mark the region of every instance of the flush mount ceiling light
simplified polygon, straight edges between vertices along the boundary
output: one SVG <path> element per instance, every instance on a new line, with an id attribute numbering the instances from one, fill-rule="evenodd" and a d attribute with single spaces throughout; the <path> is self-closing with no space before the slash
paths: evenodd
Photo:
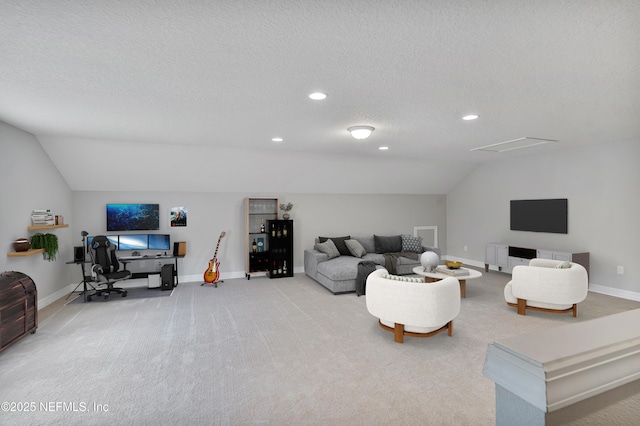
<path id="1" fill-rule="evenodd" d="M 368 138 L 375 129 L 373 128 L 375 127 L 360 125 L 358 126 L 354 126 L 350 127 L 347 129 L 355 139 L 359 139 L 359 140 Z"/>
<path id="2" fill-rule="evenodd" d="M 282 142 L 283 140 L 284 139 L 279 137 L 275 137 L 271 139 L 274 142 Z"/>
<path id="3" fill-rule="evenodd" d="M 478 115 L 472 114 L 471 114 L 464 116 L 462 119 L 466 121 L 474 120 L 478 118 Z"/>
<path id="4" fill-rule="evenodd" d="M 314 92 L 309 95 L 309 98 L 313 100 L 322 100 L 326 99 L 327 95 L 327 94 L 320 92 Z"/>
<path id="5" fill-rule="evenodd" d="M 501 153 L 519 149 L 528 148 L 540 145 L 557 142 L 557 140 L 546 139 L 542 138 L 528 137 L 523 137 L 521 138 L 515 139 L 503 142 L 496 143 L 476 148 L 471 149 L 470 151 L 474 151 L 478 150 L 496 152 Z"/>

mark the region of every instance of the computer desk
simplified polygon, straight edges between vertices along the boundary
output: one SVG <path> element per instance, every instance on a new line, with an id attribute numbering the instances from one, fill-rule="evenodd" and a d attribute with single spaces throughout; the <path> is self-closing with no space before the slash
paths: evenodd
<path id="1" fill-rule="evenodd" d="M 176 286 L 179 284 L 178 271 L 178 258 L 183 258 L 186 256 L 162 255 L 142 255 L 140 256 L 124 256 L 118 257 L 118 261 L 123 263 L 126 270 L 126 264 L 131 262 L 149 260 L 154 260 L 173 259 L 175 267 L 174 272 L 175 281 L 174 286 Z M 147 272 L 140 272 L 132 274 L 132 278 L 145 278 L 149 275 L 158 273 L 158 271 L 151 271 Z"/>

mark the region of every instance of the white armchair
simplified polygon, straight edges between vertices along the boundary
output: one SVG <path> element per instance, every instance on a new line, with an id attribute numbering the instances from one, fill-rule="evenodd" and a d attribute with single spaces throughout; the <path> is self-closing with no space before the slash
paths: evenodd
<path id="1" fill-rule="evenodd" d="M 504 293 L 505 300 L 509 306 L 517 307 L 518 314 L 526 315 L 526 309 L 558 313 L 572 312 L 574 317 L 577 317 L 577 304 L 581 302 L 586 298 L 588 291 L 588 275 L 586 269 L 580 264 L 547 259 L 536 259 L 530 261 L 529 266 L 521 265 L 514 267 L 512 273 L 512 280 L 505 286 Z M 562 269 L 561 266 L 568 266 Z"/>
<path id="2" fill-rule="evenodd" d="M 374 316 L 378 318 L 380 327 L 394 333 L 395 341 L 403 344 L 403 336 L 420 337 L 430 337 L 443 331 L 447 330 L 450 337 L 453 331 L 453 319 L 460 313 L 460 286 L 458 280 L 452 276 L 434 283 L 425 283 L 422 278 L 413 278 L 392 276 L 387 279 L 388 273 L 386 269 L 378 269 L 368 275 L 366 287 L 366 303 L 368 311 Z"/>

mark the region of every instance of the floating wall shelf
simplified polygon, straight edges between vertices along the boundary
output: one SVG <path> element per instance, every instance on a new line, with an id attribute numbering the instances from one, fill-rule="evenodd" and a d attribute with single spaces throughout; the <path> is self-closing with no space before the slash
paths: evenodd
<path id="1" fill-rule="evenodd" d="M 44 253 L 45 249 L 41 248 L 42 249 L 29 249 L 28 251 L 16 252 L 8 252 L 7 255 L 9 257 L 19 257 L 30 256 L 38 254 Z"/>
<path id="2" fill-rule="evenodd" d="M 31 249 L 27 251 L 19 252 L 12 251 L 7 253 L 7 257 L 19 257 L 30 256 L 38 254 L 44 253 L 45 249 Z M 27 229 L 29 231 L 34 231 L 54 229 L 61 228 L 65 228 L 69 227 L 69 224 L 62 224 L 60 225 L 48 225 L 28 226 Z"/>
<path id="3" fill-rule="evenodd" d="M 68 224 L 63 224 L 61 225 L 46 225 L 32 226 L 28 226 L 27 229 L 29 231 L 44 230 L 60 228 L 65 228 L 69 226 Z"/>

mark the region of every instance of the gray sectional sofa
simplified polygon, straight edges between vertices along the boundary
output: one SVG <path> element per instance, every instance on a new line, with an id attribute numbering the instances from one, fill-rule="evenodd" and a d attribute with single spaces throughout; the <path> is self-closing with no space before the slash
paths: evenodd
<path id="1" fill-rule="evenodd" d="M 412 274 L 413 268 L 420 265 L 420 253 L 428 250 L 436 252 L 440 257 L 440 252 L 437 248 L 422 246 L 421 239 L 417 239 L 420 243 L 416 248 L 416 237 L 404 236 L 381 237 L 376 235 L 356 236 L 346 238 L 358 241 L 366 253 L 361 257 L 357 257 L 343 248 L 339 241 L 346 237 L 329 238 L 336 242 L 338 247 L 342 247 L 342 252 L 339 256 L 330 258 L 329 254 L 318 250 L 321 237 L 316 239 L 314 248 L 304 250 L 304 262 L 305 274 L 312 278 L 335 294 L 347 293 L 356 291 L 356 280 L 358 272 L 358 264 L 363 261 L 370 261 L 385 268 L 391 259 L 396 260 L 394 273 L 399 275 Z M 400 249 L 395 246 L 384 245 L 387 241 L 393 238 L 402 237 L 403 244 L 413 238 L 410 258 L 398 254 L 408 252 L 407 245 Z M 390 258 L 389 253 L 393 253 Z"/>

